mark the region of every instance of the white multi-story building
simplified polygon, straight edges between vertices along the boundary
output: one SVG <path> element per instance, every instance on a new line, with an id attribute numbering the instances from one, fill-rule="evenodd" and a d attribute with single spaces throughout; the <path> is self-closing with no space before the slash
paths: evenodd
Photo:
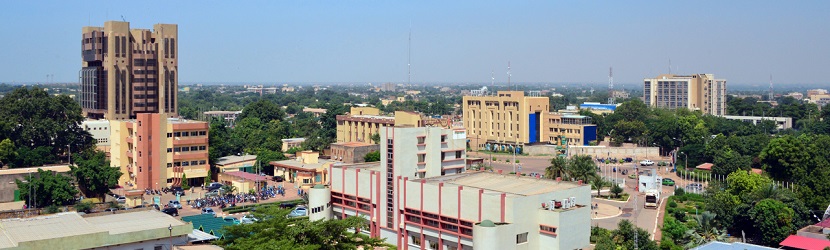
<path id="1" fill-rule="evenodd" d="M 648 105 L 653 107 L 673 109 L 680 108 L 687 108 L 691 110 L 699 110 L 703 113 L 718 116 L 726 115 L 726 80 L 722 79 L 715 79 L 714 74 L 696 74 L 685 76 L 668 74 L 664 74 L 656 78 L 644 79 L 644 92 L 643 101 Z"/>
<path id="2" fill-rule="evenodd" d="M 331 178 L 328 186 L 318 185 L 309 190 L 309 216 L 311 220 L 360 216 L 370 220 L 368 234 L 373 237 L 382 238 L 401 249 L 577 249 L 589 246 L 590 228 L 590 187 L 580 183 L 549 180 L 488 172 L 464 172 L 466 135 L 464 129 L 445 129 L 433 127 L 402 128 L 388 127 L 381 130 L 381 162 L 331 166 L 329 171 Z"/>

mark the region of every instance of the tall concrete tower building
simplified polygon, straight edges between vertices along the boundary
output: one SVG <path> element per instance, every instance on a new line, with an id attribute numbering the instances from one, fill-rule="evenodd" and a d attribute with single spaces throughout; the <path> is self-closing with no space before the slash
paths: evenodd
<path id="1" fill-rule="evenodd" d="M 669 74 L 661 75 L 656 78 L 644 79 L 644 92 L 643 101 L 648 105 L 653 107 L 673 109 L 680 108 L 687 108 L 691 110 L 699 110 L 703 113 L 718 116 L 726 115 L 726 80 L 722 79 L 715 79 L 714 74 L 695 74 L 686 76 Z"/>
<path id="2" fill-rule="evenodd" d="M 176 24 L 155 24 L 153 30 L 143 29 L 130 29 L 129 22 L 109 21 L 102 27 L 82 27 L 82 69 L 79 71 L 82 91 L 80 100 L 84 116 L 91 119 L 106 119 L 115 120 L 134 119 L 138 113 L 164 113 L 169 117 L 177 116 L 178 57 L 177 52 L 178 33 Z"/>

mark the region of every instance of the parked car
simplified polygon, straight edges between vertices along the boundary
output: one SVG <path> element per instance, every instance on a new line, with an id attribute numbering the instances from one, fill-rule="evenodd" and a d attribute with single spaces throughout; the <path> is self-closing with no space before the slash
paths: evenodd
<path id="1" fill-rule="evenodd" d="M 212 183 L 205 187 L 209 190 L 207 191 L 212 191 L 220 189 L 223 185 L 223 184 L 216 182 Z"/>
<path id="2" fill-rule="evenodd" d="M 182 196 L 186 194 L 185 193 L 182 187 L 175 187 L 171 188 L 172 195 L 178 195 Z"/>
<path id="3" fill-rule="evenodd" d="M 118 196 L 114 199 L 119 203 L 126 203 L 126 197 L 122 196 Z"/>
<path id="4" fill-rule="evenodd" d="M 173 207 L 179 209 L 183 208 L 182 207 L 181 203 L 180 202 L 175 200 L 171 200 L 170 202 L 169 200 L 168 207 Z"/>
<path id="5" fill-rule="evenodd" d="M 674 186 L 675 184 L 675 183 L 672 179 L 668 178 L 663 178 L 662 180 L 662 184 L 668 186 Z"/>
<path id="6" fill-rule="evenodd" d="M 296 207 L 295 209 L 291 211 L 287 216 L 286 214 L 286 218 L 293 218 L 298 217 L 307 216 L 307 211 L 306 207 Z"/>
<path id="7" fill-rule="evenodd" d="M 642 166 L 653 166 L 655 163 L 653 161 L 649 160 L 646 159 L 646 160 L 641 161 L 640 164 Z"/>
<path id="8" fill-rule="evenodd" d="M 221 190 L 219 189 L 215 190 L 209 192 L 205 194 L 206 197 L 219 196 L 221 195 Z"/>
<path id="9" fill-rule="evenodd" d="M 233 223 L 235 225 L 241 224 L 240 220 L 234 217 L 233 217 L 227 216 L 229 217 L 224 217 L 223 219 L 224 221 Z"/>
<path id="10" fill-rule="evenodd" d="M 283 182 L 284 180 L 285 179 L 281 176 L 274 176 L 273 179 L 273 181 L 278 182 Z"/>
<path id="11" fill-rule="evenodd" d="M 104 212 L 114 212 L 120 209 L 116 208 L 108 208 L 103 211 Z"/>
<path id="12" fill-rule="evenodd" d="M 248 214 L 244 216 L 240 219 L 241 224 L 251 224 L 258 221 L 258 219 L 253 216 L 254 215 Z"/>
<path id="13" fill-rule="evenodd" d="M 206 207 L 201 209 L 201 214 L 208 214 L 215 215 L 215 213 L 213 209 L 209 207 Z"/>
<path id="14" fill-rule="evenodd" d="M 169 207 L 162 210 L 160 211 L 162 212 L 172 216 L 178 216 L 178 209 L 174 207 Z"/>
<path id="15" fill-rule="evenodd" d="M 149 207 L 152 207 L 157 210 L 160 210 L 160 207 L 156 204 L 144 204 L 140 205 L 133 207 L 133 209 Z"/>
<path id="16" fill-rule="evenodd" d="M 296 203 L 280 203 L 280 207 L 281 209 L 292 208 L 296 206 Z"/>

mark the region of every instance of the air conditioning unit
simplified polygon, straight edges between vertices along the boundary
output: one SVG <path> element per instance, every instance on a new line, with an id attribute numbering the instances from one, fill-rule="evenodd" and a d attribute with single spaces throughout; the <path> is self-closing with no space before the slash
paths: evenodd
<path id="1" fill-rule="evenodd" d="M 575 207 L 576 205 L 576 199 L 575 197 L 571 197 L 570 196 L 569 201 L 571 205 L 571 207 Z"/>

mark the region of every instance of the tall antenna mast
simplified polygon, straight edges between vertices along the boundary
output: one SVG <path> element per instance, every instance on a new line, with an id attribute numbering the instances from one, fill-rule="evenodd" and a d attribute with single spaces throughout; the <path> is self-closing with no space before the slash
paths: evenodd
<path id="1" fill-rule="evenodd" d="M 609 104 L 615 104 L 615 99 L 613 91 L 614 87 L 613 78 L 613 67 L 609 67 L 609 81 L 608 92 L 609 96 L 608 101 Z"/>
<path id="2" fill-rule="evenodd" d="M 510 65 L 510 61 L 508 61 L 508 68 L 507 72 L 508 78 L 508 84 L 507 82 L 508 87 L 508 91 L 512 90 L 511 89 L 511 82 L 510 84 L 511 74 L 510 69 L 511 69 Z"/>
<path id="3" fill-rule="evenodd" d="M 412 88 L 411 87 L 411 32 L 412 26 L 410 21 L 409 37 L 408 38 L 408 87 Z"/>
<path id="4" fill-rule="evenodd" d="M 669 66 L 668 64 L 669 68 L 669 74 L 671 74 L 671 70 L 672 68 L 671 63 L 671 59 L 669 59 Z"/>
<path id="5" fill-rule="evenodd" d="M 491 70 L 491 90 L 489 91 L 495 91 L 494 86 L 494 81 L 495 79 L 494 74 L 494 70 Z"/>
<path id="6" fill-rule="evenodd" d="M 773 88 L 772 75 L 770 74 L 769 86 L 768 101 L 773 101 Z"/>

